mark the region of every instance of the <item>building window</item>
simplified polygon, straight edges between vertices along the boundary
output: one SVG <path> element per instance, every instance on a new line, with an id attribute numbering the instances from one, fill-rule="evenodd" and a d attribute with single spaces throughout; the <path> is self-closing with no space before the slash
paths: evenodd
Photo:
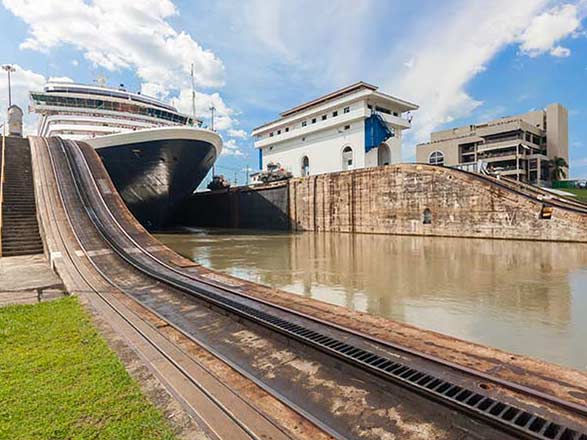
<path id="1" fill-rule="evenodd" d="M 423 212 L 423 224 L 431 224 L 432 222 L 432 214 L 430 209 L 428 208 L 426 208 Z"/>
<path id="2" fill-rule="evenodd" d="M 272 132 L 270 132 L 269 136 L 272 137 L 274 136 L 274 133 Z"/>
<path id="3" fill-rule="evenodd" d="M 302 177 L 309 176 L 310 169 L 309 166 L 309 158 L 306 156 L 305 155 L 302 159 L 301 171 L 301 175 Z"/>
<path id="4" fill-rule="evenodd" d="M 347 146 L 343 149 L 342 154 L 343 170 L 352 170 L 353 168 L 353 151 L 351 147 Z"/>
<path id="5" fill-rule="evenodd" d="M 277 135 L 280 135 L 281 134 L 281 130 L 278 130 L 277 133 Z"/>
<path id="6" fill-rule="evenodd" d="M 321 119 L 324 120 L 326 120 L 327 119 L 327 115 L 322 115 Z"/>
<path id="7" fill-rule="evenodd" d="M 301 125 L 302 127 L 306 127 L 307 125 L 307 121 L 302 121 Z"/>
<path id="8" fill-rule="evenodd" d="M 349 130 L 350 129 L 350 125 L 345 125 L 344 128 L 344 130 Z"/>
<path id="9" fill-rule="evenodd" d="M 397 112 L 393 112 L 393 116 L 399 117 L 399 113 Z"/>
<path id="10" fill-rule="evenodd" d="M 337 117 L 338 113 L 338 111 L 334 111 L 332 114 L 332 117 Z"/>
<path id="11" fill-rule="evenodd" d="M 346 107 L 343 109 L 343 113 L 349 113 L 350 111 L 350 107 Z"/>
<path id="12" fill-rule="evenodd" d="M 444 154 L 439 151 L 435 151 L 430 154 L 429 159 L 429 163 L 433 165 L 444 165 Z"/>
<path id="13" fill-rule="evenodd" d="M 312 122 L 312 124 L 316 123 L 316 118 L 313 118 L 311 122 Z"/>
<path id="14" fill-rule="evenodd" d="M 285 130 L 285 132 L 289 132 L 289 127 L 286 127 Z"/>

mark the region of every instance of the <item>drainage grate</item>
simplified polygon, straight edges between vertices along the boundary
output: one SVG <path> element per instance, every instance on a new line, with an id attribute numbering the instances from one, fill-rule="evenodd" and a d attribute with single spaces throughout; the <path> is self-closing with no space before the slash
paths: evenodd
<path id="1" fill-rule="evenodd" d="M 522 432 L 528 437 L 539 439 L 560 440 L 587 440 L 587 435 L 512 406 L 495 400 L 471 390 L 433 376 L 398 362 L 338 340 L 271 314 L 233 300 L 225 296 L 194 285 L 177 278 L 174 270 L 147 253 L 152 261 L 144 262 L 127 252 L 125 246 L 116 242 L 117 232 L 110 233 L 103 223 L 97 211 L 89 203 L 87 191 L 79 191 L 91 219 L 96 227 L 122 258 L 141 271 L 152 277 L 250 320 L 264 325 L 353 364 L 361 366 L 374 373 L 432 397 L 437 400 L 466 410 L 502 427 L 506 426 L 511 431 Z M 74 173 L 76 185 L 83 181 L 77 167 L 70 167 Z M 70 148 L 65 148 L 67 159 L 75 164 Z M 174 275 L 161 273 L 160 265 L 171 271 Z"/>

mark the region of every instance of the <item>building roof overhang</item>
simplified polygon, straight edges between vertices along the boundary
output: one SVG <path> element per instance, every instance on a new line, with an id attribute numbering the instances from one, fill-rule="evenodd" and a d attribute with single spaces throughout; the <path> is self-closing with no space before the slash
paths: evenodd
<path id="1" fill-rule="evenodd" d="M 253 133 L 266 128 L 288 118 L 324 104 L 328 102 L 358 94 L 363 91 L 365 95 L 373 96 L 382 100 L 391 101 L 400 108 L 401 112 L 413 110 L 417 110 L 419 106 L 408 101 L 400 99 L 395 97 L 378 91 L 378 87 L 362 81 L 353 84 L 317 98 L 280 113 L 280 118 L 275 120 L 270 121 L 257 127 L 252 130 Z"/>

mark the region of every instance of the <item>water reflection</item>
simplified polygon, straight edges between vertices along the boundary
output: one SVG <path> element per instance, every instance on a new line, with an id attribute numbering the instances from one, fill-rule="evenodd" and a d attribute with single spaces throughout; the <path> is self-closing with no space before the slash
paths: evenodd
<path id="1" fill-rule="evenodd" d="M 327 233 L 270 233 L 199 230 L 189 234 L 171 234 L 158 236 L 161 240 L 180 253 L 208 267 L 264 284 L 357 310 L 373 313 L 458 337 L 582 369 L 587 369 L 587 246 L 581 244 L 524 242 L 423 237 L 408 237 Z"/>

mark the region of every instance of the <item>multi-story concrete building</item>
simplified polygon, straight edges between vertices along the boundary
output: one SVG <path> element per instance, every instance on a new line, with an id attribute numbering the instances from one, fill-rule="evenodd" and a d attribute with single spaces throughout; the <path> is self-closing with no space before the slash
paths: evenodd
<path id="1" fill-rule="evenodd" d="M 270 162 L 277 163 L 297 177 L 401 162 L 401 149 L 402 131 L 411 127 L 411 111 L 418 109 L 417 105 L 380 92 L 376 86 L 360 82 L 295 107 L 280 114 L 280 118 L 254 129 L 252 133 L 255 138 L 255 146 L 259 153 L 259 169 Z"/>
<path id="2" fill-rule="evenodd" d="M 519 115 L 497 119 L 486 123 L 466 126 L 431 133 L 431 141 L 417 146 L 417 162 L 458 167 L 472 170 L 486 168 L 501 175 L 518 180 L 535 184 L 548 184 L 551 180 L 549 161 L 557 156 L 563 158 L 568 162 L 568 116 L 566 108 L 559 104 L 551 104 L 543 110 L 533 111 Z"/>

